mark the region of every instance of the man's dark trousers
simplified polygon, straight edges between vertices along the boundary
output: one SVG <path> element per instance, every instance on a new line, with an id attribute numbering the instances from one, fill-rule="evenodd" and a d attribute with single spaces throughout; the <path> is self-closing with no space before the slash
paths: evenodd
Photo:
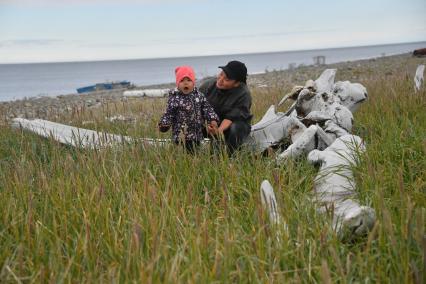
<path id="1" fill-rule="evenodd" d="M 251 129 L 251 127 L 248 123 L 241 121 L 234 121 L 227 130 L 224 131 L 225 142 L 227 146 L 228 153 L 231 155 L 237 150 L 238 150 L 250 133 Z"/>

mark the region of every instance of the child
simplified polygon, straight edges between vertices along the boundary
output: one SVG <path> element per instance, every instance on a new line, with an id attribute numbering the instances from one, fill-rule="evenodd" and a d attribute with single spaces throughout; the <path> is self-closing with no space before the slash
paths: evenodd
<path id="1" fill-rule="evenodd" d="M 178 144 L 182 143 L 188 151 L 192 152 L 200 143 L 203 138 L 203 130 L 206 121 L 210 127 L 217 128 L 217 123 L 219 119 L 217 115 L 203 94 L 196 89 L 195 84 L 195 74 L 192 68 L 188 66 L 180 66 L 175 69 L 176 81 L 177 88 L 170 92 L 166 111 L 163 115 L 158 125 L 160 132 L 167 132 L 171 125 L 174 143 Z"/>

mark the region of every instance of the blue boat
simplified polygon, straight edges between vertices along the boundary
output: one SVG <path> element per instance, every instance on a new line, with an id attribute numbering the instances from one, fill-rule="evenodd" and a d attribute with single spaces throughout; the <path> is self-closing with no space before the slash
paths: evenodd
<path id="1" fill-rule="evenodd" d="M 84 93 L 92 92 L 97 91 L 108 90 L 124 88 L 128 88 L 131 87 L 131 83 L 128 81 L 123 81 L 119 82 L 114 82 L 100 83 L 93 85 L 77 88 L 77 91 L 79 94 Z"/>

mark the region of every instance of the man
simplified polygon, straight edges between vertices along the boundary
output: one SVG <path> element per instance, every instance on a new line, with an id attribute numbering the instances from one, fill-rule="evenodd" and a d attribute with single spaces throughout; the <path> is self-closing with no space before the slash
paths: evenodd
<path id="1" fill-rule="evenodd" d="M 227 65 L 218 67 L 222 69 L 216 78 L 209 79 L 200 85 L 199 90 L 204 93 L 207 99 L 219 117 L 219 127 L 209 126 L 207 132 L 212 136 L 219 137 L 223 135 L 229 153 L 231 154 L 238 149 L 250 133 L 252 115 L 250 111 L 252 100 L 250 92 L 246 84 L 247 76 L 247 69 L 244 63 L 237 61 L 230 61 Z"/>

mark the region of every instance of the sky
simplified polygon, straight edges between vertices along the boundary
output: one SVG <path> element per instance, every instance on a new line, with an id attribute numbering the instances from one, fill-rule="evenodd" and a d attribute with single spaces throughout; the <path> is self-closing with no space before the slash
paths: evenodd
<path id="1" fill-rule="evenodd" d="M 53 62 L 196 56 L 280 51 L 385 44 L 396 43 L 426 41 L 426 0 L 306 0 L 302 1 L 276 0 L 139 0 L 0 0 L 0 63 Z"/>

